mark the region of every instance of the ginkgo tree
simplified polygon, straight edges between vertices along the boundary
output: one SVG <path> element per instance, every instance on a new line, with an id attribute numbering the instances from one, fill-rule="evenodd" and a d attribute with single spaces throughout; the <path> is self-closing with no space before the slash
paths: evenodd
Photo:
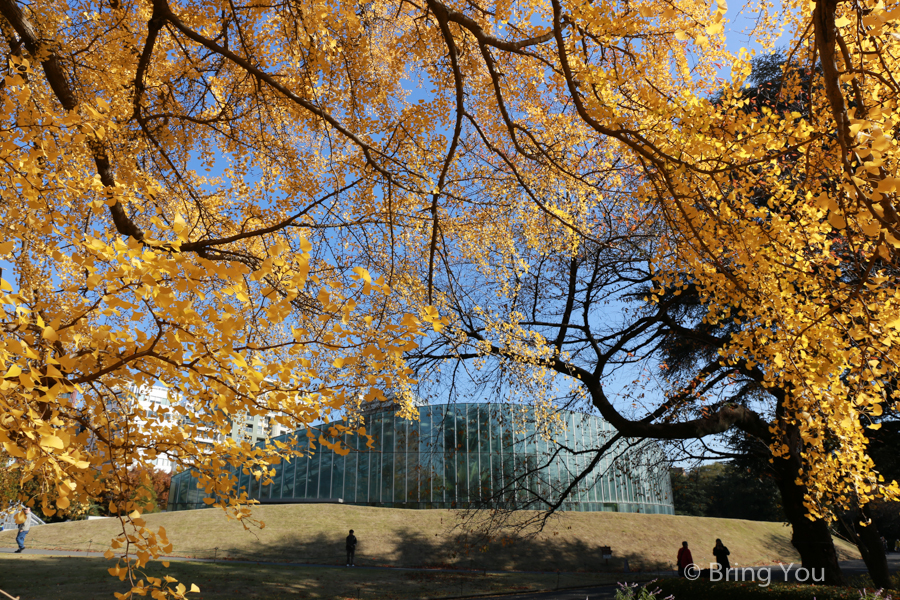
<path id="1" fill-rule="evenodd" d="M 192 469 L 228 515 L 253 522 L 244 497 L 232 493 L 235 468 L 268 479 L 272 464 L 298 454 L 286 445 L 255 447 L 225 437 L 235 415 L 267 413 L 291 429 L 309 425 L 351 404 L 410 388 L 409 372 L 402 359 L 435 311 L 385 312 L 391 292 L 384 275 L 372 275 L 347 247 L 359 243 L 350 236 L 356 223 L 383 218 L 376 186 L 401 182 L 404 175 L 370 177 L 369 171 L 395 159 L 341 127 L 338 140 L 322 133 L 336 121 L 283 89 L 226 50 L 209 64 L 202 42 L 216 46 L 222 37 L 204 38 L 202 22 L 187 26 L 169 12 L 171 32 L 148 6 L 32 5 L 4 2 L 0 7 L 6 70 L 2 83 L 0 254 L 3 264 L 0 354 L 0 443 L 28 478 L 52 482 L 53 488 L 22 499 L 50 516 L 103 497 L 123 524 L 106 555 L 117 562 L 109 571 L 129 583 L 121 595 L 185 596 L 187 588 L 174 580 L 140 576 L 142 566 L 172 549 L 164 528 L 149 529 L 141 516 L 151 487 L 129 476 L 165 453 L 182 469 Z M 184 400 L 151 415 L 135 400 L 141 389 L 160 382 Z M 317 442 L 344 451 L 325 430 Z M 213 447 L 200 441 L 213 436 Z"/>
<path id="2" fill-rule="evenodd" d="M 801 65 L 801 71 L 786 69 L 778 84 L 782 108 L 763 106 L 749 111 L 744 85 L 750 72 L 749 52 L 732 61 L 732 80 L 719 86 L 710 75 L 711 62 L 721 56 L 722 4 L 707 14 L 690 13 L 691 5 L 650 10 L 630 4 L 603 8 L 551 2 L 543 16 L 551 28 L 544 38 L 529 40 L 529 50 L 487 41 L 476 19 L 455 12 L 448 15 L 464 32 L 452 43 L 479 45 L 487 72 L 500 55 L 516 65 L 490 74 L 498 103 L 527 63 L 553 64 L 561 115 L 569 141 L 565 158 L 554 157 L 549 137 L 556 130 L 517 115 L 509 117 L 509 141 L 524 140 L 506 153 L 495 143 L 497 169 L 503 173 L 527 163 L 537 179 L 518 178 L 519 189 L 547 207 L 558 224 L 511 227 L 516 236 L 484 246 L 476 259 L 467 240 L 447 245 L 449 262 L 469 260 L 493 283 L 498 300 L 472 307 L 448 268 L 445 308 L 459 309 L 458 339 L 471 347 L 456 356 L 492 355 L 508 359 L 510 372 L 541 378 L 554 371 L 571 377 L 605 418 L 626 435 L 691 440 L 741 427 L 767 442 L 774 461 L 790 463 L 784 478 L 797 484 L 791 501 L 810 522 L 794 535 L 805 566 L 827 569 L 828 581 L 841 581 L 826 525 L 835 508 L 856 508 L 877 497 L 897 498 L 897 484 L 880 479 L 866 453 L 865 429 L 897 397 L 889 378 L 896 360 L 896 328 L 900 323 L 896 294 L 893 140 L 896 89 L 893 81 L 896 13 L 879 4 L 787 3 L 780 22 L 793 36 L 787 65 Z M 730 320 L 741 327 L 717 346 L 715 369 L 751 371 L 778 406 L 770 422 L 743 408 L 726 403 L 691 416 L 671 410 L 680 394 L 664 400 L 646 416 L 627 417 L 611 403 L 602 386 L 603 360 L 587 369 L 563 351 L 563 341 L 590 346 L 592 323 L 572 323 L 585 306 L 578 295 L 591 293 L 596 279 L 576 277 L 577 266 L 624 235 L 603 220 L 604 211 L 620 214 L 616 225 L 652 212 L 659 242 L 642 258 L 655 285 L 646 295 L 654 304 L 689 291 L 704 308 L 699 320 L 710 329 Z M 526 280 L 554 276 L 560 288 L 558 313 L 541 323 L 524 315 L 550 310 L 543 295 L 526 308 Z M 615 148 L 618 162 L 602 162 L 590 150 Z M 546 254 L 559 256 L 548 272 L 539 269 Z M 662 24 L 671 35 L 653 39 L 653 26 Z M 784 108 L 802 97 L 803 111 Z M 593 347 L 600 360 L 610 350 Z M 669 74 L 653 71 L 663 63 Z"/>
<path id="3" fill-rule="evenodd" d="M 723 363 L 758 365 L 766 388 L 788 391 L 769 441 L 776 459 L 785 457 L 794 433 L 806 444 L 797 474 L 811 518 L 828 521 L 830 506 L 896 495 L 896 487 L 879 480 L 866 456 L 863 429 L 894 398 L 882 382 L 897 360 L 895 337 L 900 318 L 893 272 L 900 235 L 895 207 L 896 9 L 874 1 L 784 2 L 776 14 L 765 1 L 746 5 L 760 14 L 754 38 L 764 44 L 785 30 L 791 60 L 822 74 L 805 91 L 808 111 L 746 110 L 750 52 L 731 57 L 724 47 L 726 4 L 688 0 L 597 3 L 555 0 L 475 2 L 318 1 L 234 2 L 0 0 L 1 49 L 7 64 L 2 83 L 0 249 L 12 275 L 3 286 L 1 435 L 7 452 L 59 482 L 50 512 L 126 485 L 122 472 L 165 451 L 191 470 L 235 517 L 247 514 L 241 499 L 228 495 L 231 465 L 264 477 L 287 448 L 249 448 L 223 442 L 211 453 L 194 442 L 200 429 L 221 427 L 238 411 L 279 412 L 285 425 L 300 426 L 387 387 L 408 391 L 412 375 L 402 359 L 426 324 L 464 336 L 448 315 L 451 293 L 466 293 L 481 275 L 504 282 L 497 303 L 516 293 L 516 274 L 533 268 L 526 253 L 575 257 L 610 234 L 608 213 L 626 224 L 653 214 L 652 302 L 689 284 L 707 309 L 707 323 L 735 317 L 747 325 L 721 349 Z M 154 427 L 133 401 L 133 389 L 160 380 L 186 398 L 180 427 Z M 114 508 L 131 527 L 113 545 L 137 551 L 139 566 L 168 547 L 164 532 L 147 530 L 125 488 Z M 731 428 L 742 414 L 724 406 L 681 427 L 682 436 L 696 436 Z M 529 333 L 518 376 L 549 367 L 559 348 Z M 140 593 L 184 593 L 160 581 L 139 583 L 131 562 L 112 568 Z M 597 395 L 593 405 L 625 435 L 642 429 Z M 497 310 L 495 333 L 508 342 L 521 334 L 518 315 Z M 802 78 L 785 74 L 782 93 L 799 98 Z M 722 60 L 733 67 L 730 82 L 716 79 Z M 787 162 L 800 177 L 784 178 Z"/>

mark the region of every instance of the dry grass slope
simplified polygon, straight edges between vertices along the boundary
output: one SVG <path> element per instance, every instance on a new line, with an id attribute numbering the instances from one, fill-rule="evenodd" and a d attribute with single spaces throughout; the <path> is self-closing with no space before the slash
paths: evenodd
<path id="1" fill-rule="evenodd" d="M 565 513 L 534 537 L 514 537 L 512 544 L 491 544 L 486 551 L 465 551 L 465 539 L 455 527 L 459 522 L 456 512 L 445 510 L 411 510 L 342 505 L 269 505 L 256 507 L 253 514 L 265 522 L 265 529 L 247 531 L 215 509 L 155 514 L 146 518 L 151 526 L 164 525 L 179 556 L 303 562 L 313 564 L 341 564 L 344 560 L 343 539 L 351 527 L 359 539 L 357 563 L 363 565 L 423 566 L 449 565 L 499 570 L 596 571 L 621 569 L 621 559 L 628 558 L 631 569 L 673 569 L 676 552 L 683 539 L 688 541 L 698 565 L 712 561 L 711 549 L 717 536 L 731 549 L 732 564 L 751 565 L 798 562 L 799 558 L 790 543 L 791 529 L 781 523 L 676 516 L 615 513 Z M 84 549 L 103 550 L 117 531 L 118 521 L 111 519 L 45 525 L 31 530 L 27 542 L 31 548 Z M 840 540 L 835 540 L 842 559 L 859 558 L 856 548 Z M 616 558 L 608 568 L 600 557 L 599 546 L 610 545 Z M 0 532 L 0 546 L 13 547 L 15 532 Z"/>

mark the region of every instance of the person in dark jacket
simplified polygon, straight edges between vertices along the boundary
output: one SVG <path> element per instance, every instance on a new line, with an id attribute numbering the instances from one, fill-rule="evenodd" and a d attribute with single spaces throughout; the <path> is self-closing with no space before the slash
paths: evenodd
<path id="1" fill-rule="evenodd" d="M 721 539 L 716 539 L 716 543 L 713 551 L 716 561 L 719 565 L 719 568 L 727 570 L 730 569 L 730 562 L 729 558 L 730 552 L 726 546 L 722 543 Z"/>
<path id="2" fill-rule="evenodd" d="M 677 563 L 679 574 L 679 576 L 684 577 L 687 567 L 693 563 L 692 554 L 688 547 L 688 542 L 683 540 L 682 546 L 679 550 L 677 556 Z"/>
<path id="3" fill-rule="evenodd" d="M 347 563 L 347 567 L 354 566 L 354 562 L 355 550 L 358 542 L 356 537 L 354 535 L 354 530 L 350 530 L 348 535 L 346 539 Z"/>

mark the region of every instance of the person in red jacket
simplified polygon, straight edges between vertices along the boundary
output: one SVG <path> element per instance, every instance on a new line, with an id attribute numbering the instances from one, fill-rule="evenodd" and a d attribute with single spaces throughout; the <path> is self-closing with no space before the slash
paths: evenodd
<path id="1" fill-rule="evenodd" d="M 679 550 L 677 556 L 677 563 L 679 574 L 679 576 L 684 577 L 687 567 L 693 563 L 691 551 L 689 550 L 687 541 L 683 541 L 682 546 Z"/>

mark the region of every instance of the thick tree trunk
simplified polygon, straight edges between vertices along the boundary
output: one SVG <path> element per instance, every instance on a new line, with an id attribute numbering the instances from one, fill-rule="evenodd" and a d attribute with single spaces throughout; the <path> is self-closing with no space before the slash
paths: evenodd
<path id="1" fill-rule="evenodd" d="M 875 586 L 879 588 L 886 589 L 891 587 L 890 577 L 885 550 L 880 533 L 871 517 L 869 505 L 862 506 L 856 516 L 852 517 L 854 521 L 847 525 L 860 552 Z M 868 522 L 867 526 L 862 524 Z"/>
<path id="2" fill-rule="evenodd" d="M 792 543 L 801 557 L 802 567 L 810 571 L 809 583 L 823 583 L 827 585 L 843 585 L 844 582 L 833 541 L 827 522 L 822 519 L 810 519 L 804 503 L 806 488 L 796 483 L 801 465 L 799 454 L 800 443 L 798 433 L 794 432 L 788 445 L 792 449 L 789 456 L 775 459 L 776 481 L 781 492 L 783 509 L 793 528 Z"/>

